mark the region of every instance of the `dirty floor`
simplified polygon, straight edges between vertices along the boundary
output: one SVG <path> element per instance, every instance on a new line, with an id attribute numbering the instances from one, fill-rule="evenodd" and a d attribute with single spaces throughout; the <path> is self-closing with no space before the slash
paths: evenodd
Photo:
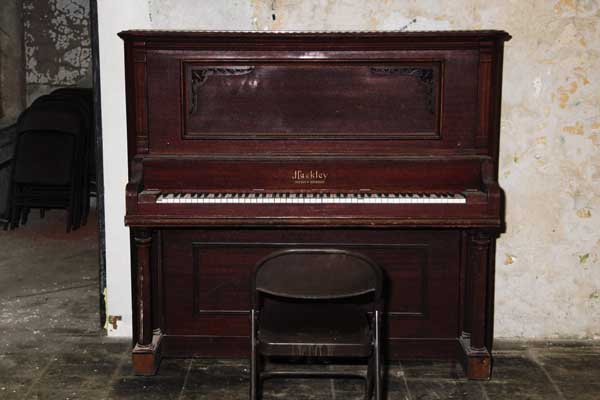
<path id="1" fill-rule="evenodd" d="M 63 212 L 48 212 L 45 219 L 40 219 L 34 211 L 27 225 L 14 231 L 0 231 L 0 399 L 147 399 L 248 399 L 248 370 L 246 360 L 226 360 L 186 359 L 164 360 L 156 377 L 137 377 L 132 375 L 128 340 L 107 339 L 99 327 L 98 269 L 97 238 L 93 214 L 87 227 L 69 234 L 64 232 Z M 502 400 L 538 399 L 549 400 L 557 399 L 600 400 L 600 342 L 519 342 L 497 341 L 493 379 L 488 382 L 467 381 L 459 365 L 445 361 L 406 361 L 389 363 L 386 373 L 386 399 L 413 400 L 467 399 Z M 265 385 L 265 399 L 345 399 L 361 399 L 362 384 L 351 380 L 274 380 Z"/>

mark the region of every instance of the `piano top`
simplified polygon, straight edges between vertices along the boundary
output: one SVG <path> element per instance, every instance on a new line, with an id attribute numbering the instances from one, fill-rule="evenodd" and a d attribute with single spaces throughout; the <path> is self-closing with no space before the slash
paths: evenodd
<path id="1" fill-rule="evenodd" d="M 134 30 L 126 30 L 117 34 L 124 39 L 134 39 L 169 40 L 201 40 L 207 38 L 215 38 L 251 40 L 259 38 L 309 38 L 333 40 L 349 39 L 354 41 L 367 38 L 375 38 L 379 40 L 386 38 L 392 38 L 409 41 L 422 40 L 450 41 L 465 40 L 498 39 L 506 41 L 512 39 L 508 33 L 502 30 L 474 30 L 412 31 L 390 30 L 343 30 L 321 31 L 279 30 L 261 31 L 253 30 Z"/>

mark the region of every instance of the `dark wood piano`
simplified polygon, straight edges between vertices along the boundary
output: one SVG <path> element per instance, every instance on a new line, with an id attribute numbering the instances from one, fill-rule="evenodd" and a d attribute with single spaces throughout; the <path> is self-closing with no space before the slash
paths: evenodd
<path id="1" fill-rule="evenodd" d="M 126 190 L 126 224 L 131 227 L 134 306 L 133 367 L 137 374 L 154 374 L 161 357 L 245 357 L 249 350 L 249 278 L 254 263 L 273 251 L 304 246 L 349 249 L 367 255 L 381 265 L 387 274 L 385 331 L 387 359 L 420 358 L 447 358 L 461 360 L 470 379 L 490 378 L 493 322 L 495 239 L 503 229 L 502 194 L 497 178 L 503 43 L 511 37 L 503 31 L 401 32 L 218 32 L 128 31 L 119 34 L 125 40 L 128 126 L 129 181 Z"/>

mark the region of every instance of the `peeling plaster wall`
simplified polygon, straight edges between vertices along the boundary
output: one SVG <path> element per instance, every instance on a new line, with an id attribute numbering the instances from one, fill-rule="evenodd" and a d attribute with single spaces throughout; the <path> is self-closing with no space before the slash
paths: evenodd
<path id="1" fill-rule="evenodd" d="M 507 231 L 497 243 L 496 337 L 557 338 L 600 338 L 600 136 L 600 3 L 592 0 L 458 0 L 450 2 L 374 0 L 369 1 L 343 0 L 318 1 L 282 0 L 229 1 L 165 0 L 137 0 L 143 10 L 136 13 L 150 28 L 173 29 L 281 29 L 291 30 L 378 29 L 430 30 L 435 29 L 504 29 L 514 37 L 506 46 L 502 111 L 500 182 L 507 194 Z M 122 222 L 123 214 L 107 216 L 107 227 L 125 232 Z M 120 203 L 124 202 L 124 178 L 115 186 L 106 185 L 107 192 L 116 191 Z M 128 260 L 121 259 L 120 277 L 129 278 Z M 105 131 L 105 135 L 124 135 L 124 117 L 117 132 Z M 126 164 L 119 166 L 121 177 L 126 176 Z M 124 153 L 125 147 L 111 149 Z"/>
<path id="2" fill-rule="evenodd" d="M 46 94 L 58 87 L 71 86 L 80 86 L 91 87 L 92 83 L 91 58 L 91 48 L 89 28 L 89 0 L 23 0 L 24 35 L 26 63 L 26 88 L 28 105 L 40 95 Z"/>
<path id="3" fill-rule="evenodd" d="M 19 114 L 24 109 L 24 88 L 25 84 L 24 75 L 23 37 L 22 18 L 22 7 L 21 0 L 3 0 L 2 7 L 0 7 L 0 129 L 15 122 Z M 1 143 L 3 138 L 0 138 Z"/>

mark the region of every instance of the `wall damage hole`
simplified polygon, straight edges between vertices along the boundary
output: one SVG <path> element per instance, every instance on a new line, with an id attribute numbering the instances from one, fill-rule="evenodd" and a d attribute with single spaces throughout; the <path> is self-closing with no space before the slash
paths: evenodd
<path id="1" fill-rule="evenodd" d="M 111 326 L 112 325 L 113 330 L 116 330 L 117 328 L 118 321 L 120 321 L 122 320 L 122 316 L 115 316 L 109 315 L 108 318 L 108 322 Z"/>

